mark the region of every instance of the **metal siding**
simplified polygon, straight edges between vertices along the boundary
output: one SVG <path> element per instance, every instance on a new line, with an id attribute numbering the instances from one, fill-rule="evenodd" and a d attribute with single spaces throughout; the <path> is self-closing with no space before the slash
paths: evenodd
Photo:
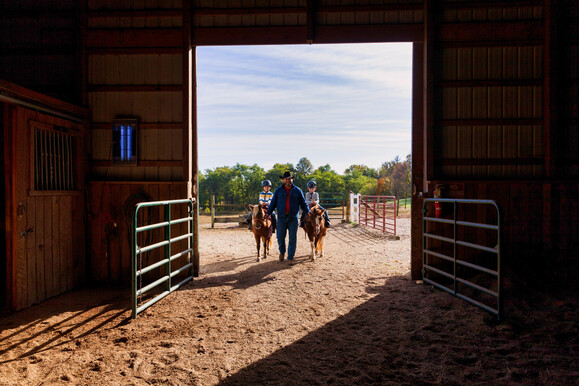
<path id="1" fill-rule="evenodd" d="M 441 159 L 441 164 L 435 167 L 437 178 L 489 178 L 493 179 L 539 177 L 543 169 L 540 165 L 528 165 L 525 160 L 521 166 L 511 161 L 521 159 L 539 159 L 543 156 L 541 126 L 535 125 L 523 125 L 489 126 L 484 124 L 485 119 L 516 120 L 541 119 L 543 109 L 542 86 L 517 84 L 517 80 L 525 82 L 543 79 L 543 63 L 542 48 L 535 42 L 511 44 L 507 41 L 502 44 L 484 41 L 485 34 L 481 30 L 480 41 L 472 41 L 469 47 L 467 41 L 462 41 L 454 47 L 452 40 L 440 40 L 434 54 L 439 61 L 434 72 L 434 85 L 440 89 L 435 95 L 440 95 L 441 106 L 435 106 L 435 126 L 444 124 L 438 121 L 457 119 L 460 124 L 453 130 L 444 126 L 441 134 L 446 137 L 435 142 L 441 146 L 434 152 L 441 152 L 436 159 Z M 543 12 L 537 12 L 537 7 L 522 6 L 522 10 L 515 6 L 500 8 L 487 7 L 467 8 L 461 4 L 455 5 L 450 1 L 438 5 L 441 9 L 436 16 L 441 22 L 437 29 L 447 23 L 458 30 L 461 23 L 515 20 L 528 20 L 541 19 Z M 486 158 L 511 160 L 499 166 L 495 160 L 488 164 L 462 165 L 471 158 L 482 159 Z M 477 85 L 476 81 L 489 81 L 488 86 Z M 442 111 L 437 119 L 436 110 Z M 473 39 L 479 40 L 474 33 Z M 472 120 L 483 120 L 479 123 Z"/>
<path id="2" fill-rule="evenodd" d="M 182 106 L 183 100 L 181 91 L 139 90 L 140 86 L 180 86 L 183 81 L 183 59 L 181 53 L 154 53 L 154 48 L 142 53 L 137 48 L 135 52 L 125 54 L 120 50 L 101 53 L 92 53 L 89 46 L 88 67 L 89 93 L 88 97 L 94 123 L 101 124 L 93 131 L 92 142 L 93 160 L 111 162 L 111 133 L 105 126 L 118 116 L 136 116 L 139 121 L 138 161 L 170 161 L 175 157 L 174 152 L 178 153 L 177 157 L 182 160 L 182 145 L 174 150 L 173 143 L 182 138 L 182 129 L 175 128 L 167 129 L 155 128 L 154 123 L 182 123 L 183 115 Z M 90 1 L 89 10 L 101 10 L 106 9 L 128 11 L 127 16 L 92 16 L 89 11 L 89 28 L 125 28 L 124 33 L 130 33 L 131 28 L 137 28 L 136 35 L 139 28 L 152 29 L 172 27 L 178 27 L 182 25 L 181 17 L 148 15 L 130 16 L 130 10 L 180 9 L 183 5 L 181 0 L 175 0 L 169 4 L 155 0 L 126 0 L 122 2 L 104 2 Z M 130 180 L 157 180 L 162 177 L 159 170 L 162 166 L 141 166 L 136 165 L 123 166 L 113 165 L 105 167 L 93 165 L 93 174 L 115 179 Z M 167 179 L 179 174 L 165 172 L 162 178 Z M 98 86 L 101 88 L 91 91 L 90 86 Z M 138 42 L 137 37 L 127 41 Z M 125 90 L 118 90 L 119 87 L 129 87 Z M 107 51 L 106 46 L 98 46 Z"/>

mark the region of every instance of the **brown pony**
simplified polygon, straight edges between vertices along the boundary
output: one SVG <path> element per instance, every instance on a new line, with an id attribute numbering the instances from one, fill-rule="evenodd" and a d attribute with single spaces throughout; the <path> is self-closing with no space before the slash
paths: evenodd
<path id="1" fill-rule="evenodd" d="M 324 216 L 325 210 L 320 208 L 317 204 L 313 204 L 311 207 L 309 212 L 304 221 L 304 229 L 310 241 L 311 247 L 310 261 L 315 261 L 317 253 L 320 258 L 324 256 L 326 230 Z"/>
<path id="2" fill-rule="evenodd" d="M 264 248 L 263 253 L 263 259 L 267 258 L 268 251 L 271 245 L 272 229 L 272 222 L 270 217 L 266 213 L 264 209 L 261 205 L 249 205 L 252 215 L 252 231 L 254 235 L 256 243 L 257 251 L 257 262 L 261 261 L 260 260 L 260 239 L 263 243 Z"/>

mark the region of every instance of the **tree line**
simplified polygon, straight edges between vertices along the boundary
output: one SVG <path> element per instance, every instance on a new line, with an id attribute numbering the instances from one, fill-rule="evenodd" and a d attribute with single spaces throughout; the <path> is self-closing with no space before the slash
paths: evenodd
<path id="1" fill-rule="evenodd" d="M 274 189 L 281 184 L 279 176 L 288 170 L 294 173 L 294 184 L 307 191 L 306 187 L 309 180 L 315 180 L 318 187 L 317 191 L 323 194 L 324 192 L 341 193 L 355 192 L 365 195 L 391 195 L 401 198 L 409 197 L 411 193 L 411 155 L 407 155 L 406 160 L 402 160 L 397 156 L 391 161 L 385 162 L 377 169 L 360 164 L 351 165 L 341 175 L 334 171 L 328 163 L 315 169 L 310 161 L 305 156 L 294 165 L 290 163 L 282 164 L 276 163 L 270 170 L 266 170 L 256 164 L 250 166 L 239 163 L 232 167 L 226 166 L 209 169 L 199 173 L 199 206 L 205 208 L 209 206 L 212 194 L 216 197 L 216 203 L 233 203 L 237 204 L 256 203 L 258 195 L 262 190 L 262 181 L 267 179 L 271 181 Z"/>

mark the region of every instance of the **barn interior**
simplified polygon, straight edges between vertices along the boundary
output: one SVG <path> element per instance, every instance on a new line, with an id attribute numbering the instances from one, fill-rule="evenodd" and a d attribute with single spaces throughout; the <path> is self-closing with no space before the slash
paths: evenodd
<path id="1" fill-rule="evenodd" d="M 130 282 L 131 257 L 126 207 L 141 199 L 154 201 L 197 197 L 197 154 L 195 49 L 202 46 L 409 42 L 413 43 L 412 181 L 412 278 L 423 277 L 422 204 L 440 186 L 443 199 L 495 200 L 500 210 L 503 279 L 522 286 L 576 291 L 579 217 L 578 191 L 579 187 L 579 5 L 573 0 L 450 1 L 408 0 L 126 0 L 120 1 L 98 0 L 1 0 L 0 5 L 0 166 L 4 177 L 0 183 L 0 246 L 2 250 L 0 306 L 14 312 L 89 283 L 101 284 Z M 119 126 L 131 133 L 130 139 L 119 146 Z M 491 216 L 488 212 L 474 209 L 469 215 L 480 220 Z M 39 153 L 60 157 L 56 165 Z M 485 239 L 487 235 L 474 233 L 475 238 Z"/>

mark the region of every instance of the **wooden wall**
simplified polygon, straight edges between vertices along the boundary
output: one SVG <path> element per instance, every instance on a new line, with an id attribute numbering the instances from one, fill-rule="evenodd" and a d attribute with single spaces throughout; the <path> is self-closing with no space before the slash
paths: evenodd
<path id="1" fill-rule="evenodd" d="M 84 170 L 85 159 L 84 144 L 85 131 L 82 125 L 68 120 L 37 112 L 27 108 L 6 104 L 0 104 L 4 108 L 5 122 L 5 147 L 7 182 L 6 210 L 7 264 L 7 277 L 10 284 L 8 290 L 9 306 L 16 310 L 21 309 L 67 291 L 80 285 L 85 280 L 85 241 Z M 33 143 L 31 122 L 37 122 L 49 128 L 56 126 L 66 128 L 77 134 L 76 175 L 77 190 L 72 191 L 35 191 L 31 183 L 33 170 L 31 148 Z"/>
<path id="2" fill-rule="evenodd" d="M 186 185 L 179 182 L 103 182 L 95 181 L 90 183 L 88 212 L 89 224 L 89 243 L 91 255 L 88 279 L 97 282 L 115 282 L 127 285 L 130 283 L 131 262 L 130 239 L 131 220 L 134 213 L 134 205 L 139 202 L 178 199 L 187 198 Z"/>

